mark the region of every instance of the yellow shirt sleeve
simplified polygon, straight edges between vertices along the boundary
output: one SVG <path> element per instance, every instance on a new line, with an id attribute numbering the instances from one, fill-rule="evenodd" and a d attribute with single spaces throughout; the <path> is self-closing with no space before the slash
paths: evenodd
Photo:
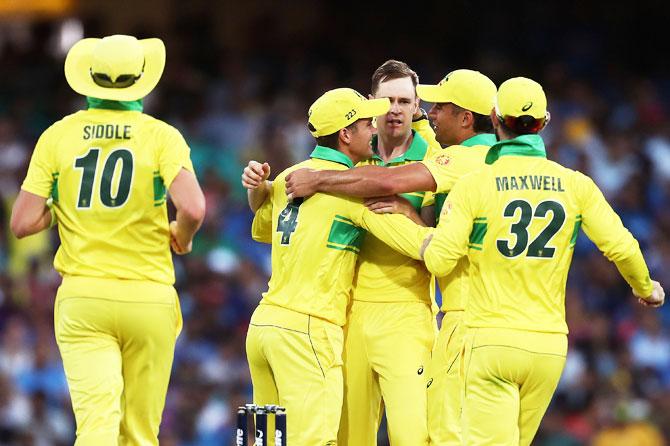
<path id="1" fill-rule="evenodd" d="M 441 149 L 441 145 L 437 142 L 436 137 L 434 130 L 427 119 L 423 119 L 412 123 L 412 129 L 416 131 L 428 144 L 430 148 Z"/>
<path id="2" fill-rule="evenodd" d="M 53 156 L 55 149 L 53 138 L 53 127 L 49 127 L 40 137 L 32 155 L 27 174 L 21 188 L 26 191 L 47 199 L 51 194 L 57 173 L 57 167 Z"/>
<path id="3" fill-rule="evenodd" d="M 159 157 L 159 171 L 164 183 L 168 189 L 172 182 L 182 168 L 194 173 L 194 169 L 190 157 L 190 149 L 180 132 L 175 128 L 169 125 L 165 124 L 164 140 Z"/>
<path id="4" fill-rule="evenodd" d="M 421 260 L 420 251 L 424 240 L 435 228 L 423 227 L 416 224 L 404 215 L 398 214 L 377 214 L 371 211 L 361 204 L 360 207 L 353 220 L 357 226 L 361 227 L 366 230 L 393 249 L 406 256 L 417 260 Z"/>
<path id="5" fill-rule="evenodd" d="M 252 224 L 252 238 L 258 242 L 272 244 L 272 230 L 273 208 L 273 197 L 276 180 L 268 190 L 268 194 L 260 208 L 256 212 Z"/>
<path id="6" fill-rule="evenodd" d="M 467 254 L 469 235 L 472 230 L 474 217 L 471 208 L 471 193 L 467 194 L 468 188 L 465 181 L 460 181 L 451 191 L 442 209 L 439 223 L 435 231 L 433 238 L 426 249 L 424 255 L 424 260 L 429 271 L 438 277 L 446 276 L 454 269 L 459 259 Z"/>
<path id="7" fill-rule="evenodd" d="M 456 182 L 463 174 L 463 169 L 458 168 L 459 161 L 458 157 L 447 148 L 440 151 L 433 151 L 430 157 L 426 157 L 424 160 L 420 161 L 429 171 L 433 177 L 436 183 L 436 189 L 435 193 L 446 193 L 450 192 Z"/>
<path id="8" fill-rule="evenodd" d="M 609 260 L 615 263 L 621 274 L 637 294 L 644 296 L 649 296 L 653 290 L 648 269 L 641 252 L 637 241 L 624 226 L 621 220 L 608 203 L 599 189 L 591 179 L 583 174 L 577 173 L 577 180 L 580 192 L 582 215 L 582 227 L 585 233 L 598 247 Z"/>
<path id="9" fill-rule="evenodd" d="M 431 191 L 426 191 L 421 206 L 421 208 L 435 205 L 435 195 L 436 194 Z"/>

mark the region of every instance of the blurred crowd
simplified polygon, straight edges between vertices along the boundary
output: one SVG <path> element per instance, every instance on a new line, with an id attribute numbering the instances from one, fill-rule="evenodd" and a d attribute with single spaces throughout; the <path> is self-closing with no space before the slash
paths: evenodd
<path id="1" fill-rule="evenodd" d="M 178 342 L 161 431 L 161 445 L 198 446 L 232 444 L 235 407 L 251 400 L 251 384 L 243 347 L 249 317 L 266 286 L 270 271 L 269 248 L 250 239 L 251 215 L 239 180 L 242 168 L 250 158 L 270 162 L 274 174 L 309 155 L 314 143 L 306 128 L 306 107 L 326 89 L 349 85 L 367 94 L 371 72 L 385 60 L 338 57 L 327 59 L 287 48 L 281 55 L 218 50 L 190 51 L 201 43 L 196 34 L 188 40 L 183 35 L 167 39 L 168 63 L 160 87 L 145 100 L 145 111 L 176 126 L 186 137 L 207 202 L 207 217 L 189 256 L 174 258 L 185 326 Z M 9 214 L 38 135 L 56 119 L 86 106 L 82 98 L 69 90 L 63 78 L 63 59 L 42 42 L 49 42 L 50 26 L 36 26 L 26 44 L 3 44 L 0 56 L 0 324 L 0 445 L 67 445 L 73 443 L 74 425 L 66 384 L 53 333 L 53 300 L 60 280 L 51 263 L 58 242 L 55 230 L 18 241 L 8 231 Z M 549 158 L 591 175 L 642 246 L 652 275 L 667 287 L 670 282 L 670 86 L 669 79 L 654 79 L 615 69 L 594 76 L 582 72 L 574 59 L 562 57 L 529 74 L 514 70 L 494 56 L 482 56 L 478 66 L 444 66 L 425 50 L 407 62 L 417 70 L 423 82 L 435 83 L 453 68 L 477 68 L 491 76 L 497 84 L 514 75 L 529 75 L 543 84 L 548 95 L 552 121 L 544 132 Z M 570 332 L 570 351 L 560 385 L 535 443 L 541 446 L 663 445 L 670 434 L 670 307 L 655 311 L 640 307 L 614 267 L 582 234 L 577 244 L 567 289 L 566 310 Z M 379 445 L 388 444 L 382 432 Z"/>

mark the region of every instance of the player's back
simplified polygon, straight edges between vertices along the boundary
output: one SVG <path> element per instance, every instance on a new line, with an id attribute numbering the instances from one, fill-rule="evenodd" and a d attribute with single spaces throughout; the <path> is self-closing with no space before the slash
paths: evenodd
<path id="1" fill-rule="evenodd" d="M 565 286 L 574 246 L 582 221 L 582 215 L 597 189 L 588 177 L 541 157 L 505 156 L 482 170 L 465 178 L 462 186 L 473 196 L 471 201 L 473 222 L 468 254 L 471 261 L 472 297 L 467 304 L 466 321 L 469 326 L 507 327 L 539 331 L 567 333 L 564 308 Z"/>
<path id="2" fill-rule="evenodd" d="M 254 239 L 272 243 L 272 273 L 268 290 L 263 297 L 262 304 L 273 304 L 322 318 L 341 326 L 345 321 L 345 313 L 351 291 L 353 275 L 358 253 L 366 232 L 356 224 L 363 209 L 361 200 L 342 196 L 318 193 L 302 201 L 289 204 L 285 191 L 285 178 L 291 171 L 301 168 L 344 170 L 346 165 L 315 158 L 298 164 L 282 172 L 273 183 L 269 198 L 257 212 L 251 229 Z M 268 236 L 271 223 L 271 238 Z"/>
<path id="3" fill-rule="evenodd" d="M 178 131 L 170 126 L 138 111 L 90 109 L 72 114 L 52 125 L 42 136 L 35 150 L 36 170 L 53 177 L 52 190 L 58 223 L 61 244 L 55 259 L 55 268 L 65 276 L 142 280 L 171 285 L 174 281 L 174 272 L 170 255 L 165 183 L 170 184 L 182 166 L 190 166 L 187 146 Z M 38 174 L 29 172 L 24 188 L 41 188 Z"/>

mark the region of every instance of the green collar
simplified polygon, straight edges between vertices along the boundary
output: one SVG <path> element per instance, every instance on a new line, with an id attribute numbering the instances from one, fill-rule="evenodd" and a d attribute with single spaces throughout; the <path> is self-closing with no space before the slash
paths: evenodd
<path id="1" fill-rule="evenodd" d="M 88 96 L 86 97 L 89 110 L 90 109 L 105 109 L 116 110 L 139 111 L 143 111 L 143 105 L 142 98 L 134 101 L 124 101 L 108 100 L 91 97 Z"/>
<path id="2" fill-rule="evenodd" d="M 475 145 L 493 146 L 497 142 L 495 134 L 489 133 L 479 133 L 463 141 L 459 145 L 467 147 L 477 146 Z"/>
<path id="3" fill-rule="evenodd" d="M 428 148 L 428 143 L 421 135 L 412 130 L 413 136 L 412 142 L 405 153 L 385 163 L 378 154 L 378 136 L 374 134 L 372 141 L 373 154 L 371 158 L 382 162 L 382 165 L 386 165 L 395 163 L 399 163 L 407 161 L 419 161 L 423 160 Z"/>
<path id="4" fill-rule="evenodd" d="M 544 143 L 541 137 L 536 134 L 520 135 L 513 139 L 501 141 L 492 146 L 488 152 L 485 160 L 486 164 L 491 164 L 498 160 L 500 157 L 508 155 L 534 157 L 541 157 L 546 158 L 546 151 Z"/>
<path id="5" fill-rule="evenodd" d="M 353 168 L 354 164 L 348 156 L 341 152 L 337 150 L 328 147 L 317 145 L 311 154 L 310 157 L 334 162 L 345 165 L 349 168 Z"/>

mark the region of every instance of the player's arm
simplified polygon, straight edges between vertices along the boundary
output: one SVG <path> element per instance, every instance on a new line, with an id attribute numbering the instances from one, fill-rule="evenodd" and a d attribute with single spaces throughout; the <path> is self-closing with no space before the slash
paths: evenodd
<path id="1" fill-rule="evenodd" d="M 467 254 L 469 238 L 472 229 L 474 217 L 471 208 L 470 198 L 467 194 L 467 185 L 463 182 L 459 182 L 452 190 L 440 216 L 440 221 L 431 240 L 426 241 L 422 249 L 423 258 L 429 271 L 438 277 L 445 276 L 451 272 L 460 258 Z"/>
<path id="2" fill-rule="evenodd" d="M 440 149 L 441 145 L 437 142 L 435 132 L 430 123 L 429 119 L 423 119 L 412 122 L 412 129 L 416 131 L 420 135 L 427 141 L 429 146 L 433 148 Z M 420 113 L 419 116 L 415 115 L 414 117 L 415 119 L 420 117 Z"/>
<path id="3" fill-rule="evenodd" d="M 21 190 L 13 206 L 10 224 L 11 231 L 19 239 L 39 232 L 50 227 L 55 220 L 55 216 L 47 204 L 47 198 L 35 194 L 24 190 Z"/>
<path id="4" fill-rule="evenodd" d="M 27 173 L 16 201 L 13 206 L 10 222 L 10 229 L 17 238 L 22 238 L 40 232 L 56 223 L 56 218 L 49 200 L 54 188 L 55 168 L 56 163 L 53 158 L 54 148 L 53 139 L 58 137 L 52 125 L 40 137 L 32 154 Z"/>
<path id="5" fill-rule="evenodd" d="M 431 234 L 434 229 L 417 225 L 404 215 L 398 214 L 377 214 L 365 208 L 363 208 L 357 219 L 356 224 L 365 229 L 393 249 L 406 256 L 417 260 L 421 260 L 421 247 L 425 239 Z"/>
<path id="6" fill-rule="evenodd" d="M 273 204 L 271 197 L 272 191 L 272 186 L 270 186 L 268 193 L 264 202 L 256 209 L 251 229 L 252 239 L 258 242 L 272 244 L 272 226 Z"/>
<path id="7" fill-rule="evenodd" d="M 248 203 L 251 210 L 255 212 L 259 209 L 266 199 L 271 188 L 272 183 L 266 179 L 269 177 L 271 169 L 268 163 L 262 163 L 252 160 L 244 170 L 242 176 L 242 184 L 247 190 Z"/>
<path id="8" fill-rule="evenodd" d="M 203 222 L 205 215 L 205 198 L 194 173 L 184 168 L 182 168 L 169 186 L 170 197 L 176 209 L 176 220 L 170 223 L 171 245 L 176 254 L 185 254 L 191 251 L 193 237 Z"/>
<path id="9" fill-rule="evenodd" d="M 422 163 L 412 163 L 394 168 L 378 166 L 364 166 L 343 171 L 299 169 L 289 174 L 286 181 L 286 192 L 292 198 L 309 196 L 317 192 L 332 193 L 358 197 L 377 197 L 417 191 L 435 191 L 436 183 L 428 169 Z"/>
<path id="10" fill-rule="evenodd" d="M 623 277 L 631 287 L 635 296 L 641 299 L 641 303 L 652 306 L 661 306 L 664 299 L 664 293 L 659 283 L 651 280 L 648 269 L 643 257 L 637 241 L 624 226 L 619 217 L 607 202 L 602 193 L 592 180 L 584 175 L 577 178 L 580 189 L 580 194 L 582 213 L 582 227 L 587 236 L 593 241 L 608 259 L 614 263 Z"/>

